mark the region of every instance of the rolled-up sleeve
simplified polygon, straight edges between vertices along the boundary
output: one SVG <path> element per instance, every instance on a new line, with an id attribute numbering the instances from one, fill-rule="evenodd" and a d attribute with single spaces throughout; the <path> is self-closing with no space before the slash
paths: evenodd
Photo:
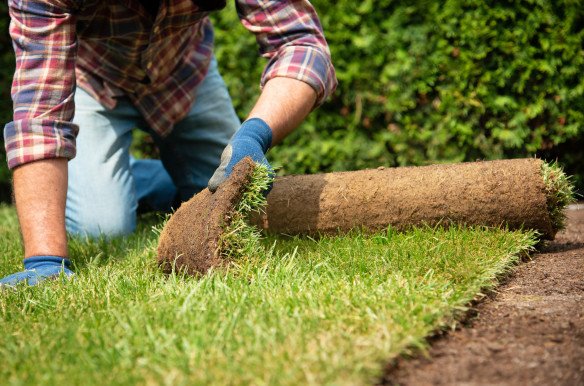
<path id="1" fill-rule="evenodd" d="M 9 10 L 11 18 L 10 31 L 16 56 L 16 69 L 12 83 L 13 121 L 4 126 L 4 136 L 9 168 L 13 168 L 20 165 L 37 160 L 62 157 L 70 159 L 75 156 L 75 138 L 79 128 L 71 122 L 74 112 L 75 66 L 77 45 L 72 1 L 53 1 L 9 0 Z"/>
<path id="2" fill-rule="evenodd" d="M 337 82 L 334 68 L 331 61 L 330 51 L 326 42 L 321 25 L 315 10 L 308 0 L 291 0 L 287 1 L 271 0 L 237 0 L 237 7 L 238 14 L 244 27 L 255 34 L 262 56 L 270 59 L 262 75 L 261 86 L 274 77 L 287 77 L 301 80 L 308 84 L 316 91 L 317 97 L 316 106 L 320 105 L 336 88 Z"/>

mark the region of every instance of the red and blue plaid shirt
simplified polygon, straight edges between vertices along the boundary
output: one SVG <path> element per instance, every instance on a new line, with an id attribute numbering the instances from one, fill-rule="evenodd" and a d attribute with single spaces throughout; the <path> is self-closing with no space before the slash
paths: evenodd
<path id="1" fill-rule="evenodd" d="M 9 0 L 10 28 L 16 55 L 16 68 L 12 89 L 14 120 L 5 126 L 4 136 L 9 168 L 36 160 L 60 157 L 72 159 L 75 155 L 75 138 L 79 128 L 71 122 L 75 109 L 73 97 L 76 85 L 83 88 L 109 109 L 115 108 L 117 96 L 127 96 L 156 132 L 165 137 L 172 129 L 173 125 L 187 114 L 194 102 L 197 87 L 206 75 L 213 51 L 213 30 L 206 11 L 200 10 L 192 0 L 162 0 L 156 19 L 152 17 L 137 0 Z M 269 60 L 261 79 L 261 86 L 274 77 L 290 77 L 306 82 L 316 90 L 319 105 L 336 87 L 336 79 L 328 48 L 315 10 L 307 0 L 272 1 L 258 0 L 236 0 L 237 10 L 243 25 L 256 35 L 261 54 Z"/>

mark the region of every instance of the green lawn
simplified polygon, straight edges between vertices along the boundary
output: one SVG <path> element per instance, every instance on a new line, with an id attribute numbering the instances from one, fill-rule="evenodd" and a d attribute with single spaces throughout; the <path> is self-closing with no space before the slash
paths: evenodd
<path id="1" fill-rule="evenodd" d="M 0 300 L 0 383 L 7 385 L 71 384 L 88 385 L 149 384 L 185 385 L 202 384 L 233 385 L 345 385 L 373 383 L 386 362 L 397 355 L 424 345 L 424 337 L 437 329 L 452 326 L 456 315 L 485 288 L 495 285 L 497 276 L 509 269 L 521 254 L 534 244 L 534 234 L 480 229 L 419 229 L 403 234 L 391 230 L 371 235 L 355 233 L 349 236 L 320 239 L 272 239 L 265 242 L 265 254 L 241 260 L 228 271 L 216 271 L 199 279 L 161 274 L 154 263 L 157 240 L 149 221 L 134 237 L 111 241 L 73 241 L 71 251 L 77 275 L 73 281 L 58 280 L 39 287 L 1 292 Z M 20 269 L 20 243 L 14 209 L 0 206 L 0 276 Z"/>

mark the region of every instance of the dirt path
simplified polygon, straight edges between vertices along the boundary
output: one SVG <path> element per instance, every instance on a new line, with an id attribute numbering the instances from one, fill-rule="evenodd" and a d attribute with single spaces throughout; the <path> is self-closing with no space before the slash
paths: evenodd
<path id="1" fill-rule="evenodd" d="M 574 386 L 584 385 L 584 204 L 568 211 L 568 228 L 557 236 L 556 240 L 545 247 L 529 261 L 517 267 L 514 274 L 498 289 L 496 294 L 478 305 L 476 316 L 464 327 L 435 340 L 427 358 L 401 359 L 389 365 L 381 384 L 390 385 L 566 385 Z"/>

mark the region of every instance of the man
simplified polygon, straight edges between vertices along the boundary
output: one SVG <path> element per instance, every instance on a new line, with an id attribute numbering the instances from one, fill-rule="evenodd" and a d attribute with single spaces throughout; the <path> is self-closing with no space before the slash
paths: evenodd
<path id="1" fill-rule="evenodd" d="M 17 64 L 13 85 L 14 121 L 6 124 L 4 132 L 9 167 L 14 170 L 14 195 L 24 243 L 24 270 L 0 280 L 0 284 L 13 285 L 23 282 L 33 285 L 46 278 L 71 273 L 67 250 L 66 232 L 91 236 L 128 234 L 134 230 L 138 200 L 159 209 L 167 208 L 176 192 L 181 200 L 186 200 L 207 185 L 213 190 L 228 177 L 234 164 L 247 155 L 267 165 L 265 154 L 269 147 L 278 143 L 335 89 L 336 81 L 328 48 L 315 11 L 307 0 L 270 1 L 260 0 L 236 0 L 237 11 L 244 26 L 256 35 L 261 54 L 269 60 L 261 79 L 262 93 L 245 122 L 240 125 L 213 56 L 213 31 L 207 14 L 225 6 L 225 1 L 187 0 L 140 1 L 136 0 L 9 0 L 10 30 L 16 52 Z M 148 131 L 160 150 L 162 163 L 132 160 L 129 152 L 133 127 Z"/>

